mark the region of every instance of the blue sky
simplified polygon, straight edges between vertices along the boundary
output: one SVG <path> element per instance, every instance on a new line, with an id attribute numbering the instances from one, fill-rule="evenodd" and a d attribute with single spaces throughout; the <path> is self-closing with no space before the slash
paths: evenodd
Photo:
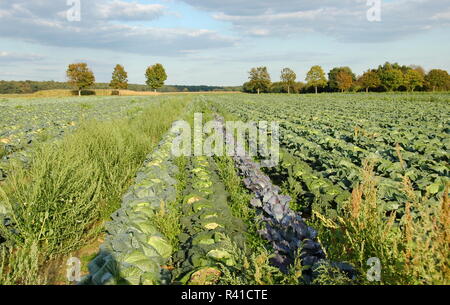
<path id="1" fill-rule="evenodd" d="M 371 8 L 367 0 L 317 0 L 313 1 L 293 0 L 173 0 L 147 1 L 115 0 L 81 0 L 81 21 L 71 23 L 67 18 L 68 0 L 0 0 L 0 79 L 13 80 L 48 80 L 65 81 L 65 68 L 69 63 L 83 61 L 87 62 L 95 73 L 98 82 L 109 82 L 113 67 L 118 63 L 125 65 L 131 83 L 144 83 L 144 73 L 147 66 L 160 62 L 165 66 L 168 74 L 167 84 L 241 85 L 248 78 L 247 72 L 253 67 L 263 65 L 268 67 L 273 81 L 277 81 L 282 68 L 289 67 L 295 70 L 299 80 L 303 80 L 308 69 L 313 65 L 319 64 L 327 71 L 336 66 L 350 66 L 357 74 L 388 61 L 407 65 L 414 64 L 422 65 L 425 69 L 440 68 L 450 71 L 450 0 L 381 0 L 381 22 L 371 22 L 366 18 L 367 10 Z"/>

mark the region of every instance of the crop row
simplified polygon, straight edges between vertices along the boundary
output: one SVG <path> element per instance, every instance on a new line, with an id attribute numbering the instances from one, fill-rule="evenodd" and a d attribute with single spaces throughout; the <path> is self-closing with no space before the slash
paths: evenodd
<path id="1" fill-rule="evenodd" d="M 248 154 L 240 154 L 236 153 L 233 158 L 237 169 L 243 179 L 244 185 L 255 195 L 250 204 L 259 211 L 256 221 L 263 224 L 263 229 L 258 233 L 271 243 L 274 252 L 274 256 L 271 260 L 272 264 L 278 267 L 285 273 L 289 272 L 289 268 L 294 264 L 297 258 L 301 258 L 301 263 L 306 269 L 302 275 L 305 282 L 311 282 L 318 267 L 325 262 L 326 255 L 317 239 L 317 231 L 306 224 L 300 213 L 293 211 L 290 207 L 291 196 L 281 194 L 281 189 L 277 186 L 273 185 L 271 179 L 260 170 L 260 168 Z M 218 126 L 222 131 L 227 144 L 234 143 L 233 135 L 227 132 L 224 126 L 224 121 L 222 117 L 217 117 Z M 332 262 L 331 264 L 345 272 L 352 278 L 355 274 L 353 269 L 349 264 Z M 246 150 L 237 143 L 236 152 L 242 152 Z"/>
<path id="2" fill-rule="evenodd" d="M 229 196 L 223 182 L 219 177 L 214 159 L 210 157 L 187 157 L 183 167 L 177 167 L 175 159 L 171 153 L 171 144 L 176 134 L 172 130 L 161 142 L 156 151 L 149 155 L 147 161 L 138 174 L 135 183 L 124 196 L 121 208 L 112 215 L 112 221 L 106 225 L 107 236 L 98 255 L 89 265 L 89 275 L 84 278 L 82 284 L 207 284 L 220 283 L 223 267 L 241 268 L 227 245 L 230 241 L 243 250 L 246 243 L 247 228 L 242 219 L 235 217 L 228 203 Z M 326 262 L 325 253 L 317 239 L 317 232 L 305 223 L 301 215 L 290 208 L 290 196 L 282 195 L 280 188 L 273 185 L 270 178 L 261 171 L 251 158 L 244 156 L 235 156 L 234 160 L 237 172 L 241 175 L 245 187 L 254 195 L 254 199 L 246 203 L 256 210 L 256 218 L 252 220 L 261 228 L 258 234 L 269 242 L 269 251 L 273 251 L 271 263 L 285 273 L 289 273 L 289 269 L 299 257 L 303 266 L 308 268 L 303 273 L 303 279 L 306 283 L 311 281 L 318 266 Z M 176 245 L 170 242 L 168 237 L 161 234 L 157 219 L 170 212 L 166 209 L 170 203 L 174 203 L 177 210 L 179 228 Z M 354 275 L 352 267 L 342 263 L 332 263 L 350 275 Z M 181 182 L 177 180 L 182 170 L 187 177 L 180 195 L 179 187 Z M 226 141 L 230 141 L 230 134 L 225 134 Z"/>
<path id="3" fill-rule="evenodd" d="M 183 231 L 180 235 L 181 249 L 174 256 L 174 270 L 173 274 L 175 282 L 186 284 L 213 284 L 219 281 L 221 273 L 218 263 L 228 266 L 232 266 L 236 264 L 233 254 L 224 248 L 224 240 L 230 239 L 242 247 L 245 242 L 245 225 L 241 220 L 233 216 L 227 201 L 228 195 L 223 184 L 215 172 L 214 168 L 214 162 L 206 157 L 195 157 L 191 158 L 189 183 L 185 191 L 187 194 L 184 198 L 182 205 L 183 214 L 181 221 Z"/>
<path id="4" fill-rule="evenodd" d="M 223 184 L 215 172 L 214 163 L 210 157 L 189 157 L 186 166 L 182 169 L 177 167 L 171 154 L 171 144 L 176 134 L 172 131 L 161 143 L 156 151 L 149 156 L 147 162 L 137 175 L 136 182 L 124 197 L 121 208 L 112 215 L 112 221 L 106 225 L 107 235 L 105 242 L 100 248 L 100 253 L 89 265 L 89 274 L 81 283 L 98 285 L 109 284 L 167 284 L 171 283 L 198 284 L 216 283 L 220 278 L 220 263 L 230 267 L 235 263 L 231 253 L 224 249 L 224 241 L 229 240 L 242 246 L 245 242 L 245 225 L 241 220 L 233 216 L 227 201 L 228 195 Z M 164 209 L 170 201 L 179 206 L 181 231 L 178 235 L 178 251 L 170 244 L 166 236 L 162 235 L 155 224 L 155 219 L 168 212 Z M 182 170 L 189 174 L 188 181 L 182 193 L 182 198 L 177 198 L 177 174 Z"/>
<path id="5" fill-rule="evenodd" d="M 121 208 L 112 215 L 112 221 L 107 224 L 107 236 L 105 242 L 100 248 L 100 253 L 89 265 L 89 275 L 83 280 L 83 284 L 93 284 L 97 285 L 110 284 L 156 284 L 163 283 L 169 279 L 164 276 L 161 268 L 172 255 L 172 247 L 166 238 L 156 228 L 152 220 L 161 208 L 164 208 L 163 203 L 171 202 L 176 200 L 176 181 L 175 176 L 178 169 L 174 164 L 171 155 L 171 143 L 176 134 L 170 132 L 161 142 L 158 148 L 151 154 L 137 175 L 136 182 L 124 196 Z"/>
<path id="6" fill-rule="evenodd" d="M 327 134 L 323 129 L 340 131 L 346 128 L 338 123 L 334 128 L 326 127 L 316 120 L 328 121 L 328 125 L 335 123 L 334 116 L 319 116 L 317 112 L 329 113 L 330 106 L 322 110 L 311 110 L 308 103 L 305 103 L 308 111 L 315 112 L 318 118 L 301 120 L 295 117 L 302 116 L 308 116 L 299 110 L 293 111 L 291 103 L 285 103 L 280 107 L 280 100 L 276 105 L 263 101 L 236 102 L 223 97 L 220 102 L 220 106 L 246 120 L 270 120 L 281 121 L 281 142 L 287 150 L 302 162 L 296 162 L 297 167 L 305 168 L 307 172 L 311 173 L 308 167 L 316 173 L 314 181 L 307 183 L 309 175 L 302 177 L 294 175 L 295 179 L 300 181 L 303 185 L 314 184 L 318 188 L 325 184 L 330 191 L 332 187 L 326 180 L 346 191 L 351 191 L 354 185 L 359 182 L 360 168 L 364 159 L 375 156 L 377 160 L 376 172 L 381 179 L 380 188 L 380 198 L 386 202 L 385 206 L 386 210 L 398 209 L 400 203 L 406 200 L 405 196 L 401 190 L 402 179 L 404 175 L 411 180 L 422 195 L 432 196 L 432 200 L 438 200 L 437 196 L 444 188 L 449 175 L 448 154 L 444 153 L 438 154 L 439 148 L 428 149 L 435 151 L 436 154 L 425 154 L 407 151 L 398 147 L 389 147 L 385 142 L 380 142 L 378 149 L 369 151 L 341 138 L 335 138 Z M 444 140 L 440 141 L 445 144 L 450 139 L 444 130 L 443 133 L 437 133 Z M 318 193 L 311 192 L 316 198 Z M 380 134 L 379 138 L 384 138 L 384 134 Z M 336 114 L 336 122 L 340 119 Z M 355 135 L 347 134 L 347 138 Z M 351 122 L 345 126 L 352 126 Z M 290 121 L 285 120 L 290 117 Z M 428 147 L 432 147 L 432 142 Z"/>

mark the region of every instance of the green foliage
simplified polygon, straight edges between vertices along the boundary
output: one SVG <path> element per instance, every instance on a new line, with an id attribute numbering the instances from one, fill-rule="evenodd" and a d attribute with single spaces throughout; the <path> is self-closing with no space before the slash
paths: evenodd
<path id="1" fill-rule="evenodd" d="M 344 72 L 346 74 L 344 75 L 349 75 L 351 79 L 350 81 L 346 80 L 346 82 L 350 82 L 351 83 L 356 80 L 356 76 L 355 75 L 352 71 L 350 67 L 336 67 L 331 70 L 328 74 L 328 82 L 330 89 L 334 91 L 341 90 L 343 89 L 339 85 L 338 76 L 340 72 Z"/>
<path id="2" fill-rule="evenodd" d="M 313 95 L 277 97 L 275 104 L 274 96 L 217 95 L 200 98 L 190 110 L 205 112 L 205 120 L 212 119 L 214 111 L 233 113 L 227 119 L 279 121 L 283 148 L 279 165 L 267 172 L 283 191 L 294 198 L 293 206 L 316 228 L 330 260 L 350 262 L 359 272 L 358 280 L 352 281 L 332 264 L 324 263 L 317 269 L 314 284 L 374 284 L 365 279 L 368 257 L 379 257 L 382 264 L 382 284 L 449 284 L 450 211 L 448 197 L 448 135 L 445 124 L 449 96 L 442 94 L 363 94 L 347 95 L 335 94 L 323 99 Z M 139 99 L 134 103 L 118 98 L 126 103 L 114 104 L 117 98 L 85 100 L 82 104 L 74 99 L 60 102 L 63 108 L 46 100 L 32 100 L 37 105 L 15 108 L 25 102 L 10 102 L 2 114 L 9 122 L 11 113 L 36 113 L 49 105 L 61 113 L 61 121 L 67 121 L 62 110 L 87 116 L 91 113 L 101 113 L 99 105 L 110 103 L 112 109 L 124 107 L 123 111 L 105 121 L 72 118 L 78 127 L 61 139 L 42 143 L 53 138 L 53 133 L 45 131 L 36 146 L 31 146 L 29 162 L 23 163 L 18 159 L 13 160 L 9 177 L 0 184 L 0 213 L 8 213 L 13 225 L 0 225 L 0 284 L 48 284 L 46 265 L 83 246 L 99 236 L 103 229 L 103 223 L 120 205 L 122 195 L 132 182 L 148 153 L 175 120 L 187 109 L 188 97 L 156 98 L 152 103 Z M 255 222 L 256 211 L 248 204 L 252 197 L 245 189 L 230 157 L 208 158 L 204 157 L 182 158 L 175 159 L 171 187 L 175 200 L 164 200 L 147 214 L 154 218 L 137 224 L 146 232 L 160 231 L 168 241 L 156 238 L 143 241 L 169 257 L 172 248 L 179 251 L 168 261 L 170 266 L 147 259 L 151 253 L 130 252 L 123 259 L 135 267 L 120 271 L 134 282 L 159 283 L 155 277 L 138 278 L 141 267 L 157 275 L 161 264 L 166 273 L 174 268 L 174 277 L 182 283 L 203 284 L 298 284 L 303 271 L 299 254 L 287 275 L 270 264 L 272 250 L 258 234 L 259 224 Z M 140 173 L 132 191 L 142 197 L 153 191 Z M 417 70 L 388 64 L 379 71 L 399 71 L 406 78 Z M 152 179 L 152 187 L 162 178 Z M 147 161 L 146 168 L 157 165 Z"/>
<path id="3" fill-rule="evenodd" d="M 66 75 L 69 83 L 79 91 L 79 95 L 81 95 L 81 90 L 85 89 L 91 86 L 95 83 L 95 77 L 92 71 L 88 67 L 86 63 L 76 63 L 74 64 L 70 64 L 66 72 Z"/>
<path id="4" fill-rule="evenodd" d="M 46 274 L 40 272 L 40 258 L 39 254 L 38 243 L 32 241 L 18 248 L 13 248 L 11 249 L 0 245 L 0 285 L 42 285 L 46 283 Z"/>
<path id="5" fill-rule="evenodd" d="M 315 88 L 315 93 L 317 94 L 318 93 L 317 89 L 319 88 L 317 87 L 322 87 L 326 86 L 327 82 L 324 71 L 323 71 L 322 67 L 318 66 L 313 66 L 309 71 L 305 79 L 307 81 L 307 85 Z"/>
<path id="6" fill-rule="evenodd" d="M 243 220 L 247 226 L 247 239 L 246 239 L 248 247 L 253 251 L 264 246 L 268 243 L 260 237 L 258 233 L 259 228 L 257 224 L 255 224 L 254 220 L 256 216 L 256 212 L 249 204 L 252 196 L 244 187 L 240 177 L 237 175 L 233 160 L 229 157 L 216 157 L 216 163 L 218 167 L 218 172 L 221 179 L 225 185 L 226 189 L 229 193 L 229 205 L 234 216 Z"/>
<path id="7" fill-rule="evenodd" d="M 367 70 L 369 71 L 364 72 L 364 74 L 358 78 L 358 82 L 361 87 L 366 89 L 366 93 L 367 92 L 372 88 L 376 88 L 378 87 L 382 84 L 381 83 L 380 79 L 376 71 Z"/>
<path id="8" fill-rule="evenodd" d="M 276 82 L 272 83 L 270 90 L 271 93 L 288 93 L 288 89 L 285 83 L 281 82 Z M 299 94 L 297 93 L 302 93 L 305 88 L 305 84 L 301 82 L 295 82 L 290 86 L 289 91 L 290 93 L 294 93 Z"/>
<path id="9" fill-rule="evenodd" d="M 182 283 L 193 283 L 197 277 L 204 273 L 218 273 L 212 271 L 221 263 L 233 267 L 235 263 L 231 253 L 224 248 L 223 240 L 225 236 L 242 245 L 245 238 L 243 234 L 245 226 L 240 219 L 233 217 L 230 208 L 227 204 L 228 195 L 224 186 L 216 174 L 212 160 L 206 157 L 192 157 L 189 170 L 190 174 L 189 184 L 186 190 L 187 195 L 183 201 L 182 206 L 183 216 L 180 221 L 184 232 L 178 237 L 181 241 L 181 249 L 174 256 L 176 270 L 174 274 L 175 278 Z"/>
<path id="10" fill-rule="evenodd" d="M 111 97 L 107 98 L 101 97 L 93 97 L 80 99 L 73 97 L 68 98 L 53 98 L 23 99 L 17 98 L 10 100 L 7 104 L 3 105 L 0 114 L 0 120 L 3 124 L 0 127 L 0 133 L 8 136 L 4 137 L 0 137 L 0 146 L 4 148 L 2 154 L 8 155 L 8 159 L 0 160 L 0 168 L 5 168 L 10 161 L 14 159 L 27 160 L 31 148 L 37 144 L 44 141 L 57 139 L 69 134 L 78 127 L 80 123 L 87 120 L 96 119 L 100 121 L 115 119 L 129 115 L 136 115 L 142 112 L 143 108 L 149 106 L 148 98 L 144 97 L 137 97 L 133 99 L 136 103 L 130 103 L 130 98 Z M 156 103 L 156 99 L 149 103 Z M 7 142 L 7 146 L 2 142 Z"/>
<path id="11" fill-rule="evenodd" d="M 429 73 L 425 76 L 425 80 L 428 87 L 432 89 L 434 91 L 438 90 L 442 90 L 446 88 L 449 89 L 448 87 L 450 78 L 449 74 L 446 71 L 438 69 L 434 69 L 429 71 Z"/>
<path id="12" fill-rule="evenodd" d="M 1 159 L 8 154 L 4 144 L 0 144 L 0 159 Z"/>
<path id="13" fill-rule="evenodd" d="M 382 284 L 448 284 L 449 274 L 449 210 L 448 195 L 449 187 L 447 154 L 448 134 L 442 124 L 448 111 L 448 96 L 444 94 L 372 94 L 350 96 L 330 95 L 326 100 L 310 94 L 302 97 L 278 97 L 274 104 L 274 95 L 260 98 L 245 97 L 245 101 L 228 96 L 216 97 L 214 104 L 246 121 L 280 121 L 280 142 L 289 154 L 282 150 L 279 166 L 266 170 L 271 178 L 282 187 L 282 191 L 292 196 L 295 201 L 294 207 L 310 220 L 311 225 L 319 230 L 321 242 L 325 248 L 328 258 L 334 261 L 349 262 L 358 269 L 360 276 L 354 283 L 373 284 L 364 277 L 368 269 L 367 260 L 372 257 L 380 258 L 382 266 Z M 316 283 L 347 284 L 345 278 L 332 265 L 324 266 Z M 366 160 L 371 160 L 370 167 Z"/>
<path id="14" fill-rule="evenodd" d="M 408 91 L 413 91 L 418 87 L 422 87 L 424 83 L 424 77 L 419 71 L 415 70 L 408 70 L 404 76 L 404 84 Z"/>
<path id="15" fill-rule="evenodd" d="M 315 271 L 317 274 L 312 283 L 312 285 L 354 285 L 358 283 L 353 280 L 349 279 L 349 277 L 341 270 L 335 266 L 334 266 L 329 262 L 323 262 Z"/>
<path id="16" fill-rule="evenodd" d="M 224 238 L 223 244 L 226 251 L 233 254 L 233 259 L 235 260 L 236 264 L 232 266 L 228 266 L 224 264 L 220 264 L 220 268 L 222 275 L 219 284 L 226 285 L 273 285 L 281 283 L 284 280 L 285 276 L 279 269 L 271 265 L 270 262 L 271 254 L 264 247 L 260 247 L 251 251 L 238 246 L 228 238 Z"/>
<path id="17" fill-rule="evenodd" d="M 0 203 L 12 211 L 10 216 L 19 234 L 12 232 L 2 224 L 0 234 L 5 238 L 8 244 L 13 243 L 20 249 L 33 241 L 38 244 L 38 260 L 43 262 L 78 249 L 98 235 L 102 228 L 102 222 L 119 207 L 121 196 L 129 185 L 149 150 L 158 142 L 160 137 L 171 125 L 174 119 L 180 115 L 187 103 L 177 98 L 167 98 L 165 103 L 152 104 L 141 114 L 133 118 L 126 118 L 105 122 L 91 121 L 85 123 L 77 130 L 60 141 L 39 145 L 32 154 L 28 168 L 17 162 L 13 163 L 11 172 L 4 184 L 0 185 Z M 39 265 L 40 271 L 45 266 Z"/>
<path id="18" fill-rule="evenodd" d="M 381 84 L 382 87 L 387 91 L 392 91 L 396 90 L 404 83 L 404 79 L 402 71 L 398 69 L 390 68 L 391 69 L 387 69 L 379 71 L 378 74 Z"/>
<path id="19" fill-rule="evenodd" d="M 287 89 L 287 93 L 290 93 L 292 88 L 295 86 L 295 82 L 297 77 L 294 71 L 288 68 L 284 68 L 281 72 L 281 76 L 280 77 L 281 81 Z"/>
<path id="20" fill-rule="evenodd" d="M 44 90 L 57 90 L 72 89 L 71 85 L 65 82 L 45 81 L 8 81 L 0 80 L 0 94 L 29 94 Z M 188 92 L 222 91 L 226 92 L 233 91 L 242 91 L 242 86 L 207 86 L 203 85 L 199 86 L 187 85 L 175 85 L 169 86 L 165 85 L 158 91 L 163 92 L 183 92 L 187 90 Z M 129 90 L 141 92 L 150 90 L 146 84 L 128 84 L 128 88 Z M 96 83 L 90 88 L 95 89 L 106 89 L 110 88 L 110 83 Z"/>
<path id="21" fill-rule="evenodd" d="M 146 84 L 151 88 L 155 90 L 161 88 L 164 84 L 164 83 L 167 79 L 167 75 L 165 70 L 163 66 L 158 63 L 154 65 L 147 68 L 145 76 L 146 76 Z"/>
<path id="22" fill-rule="evenodd" d="M 127 80 L 128 75 L 123 66 L 117 64 L 114 70 L 112 75 L 112 79 L 110 83 L 110 87 L 114 89 L 127 89 L 128 87 L 128 78 Z"/>
<path id="23" fill-rule="evenodd" d="M 366 262 L 367 258 L 375 257 L 381 260 L 381 284 L 449 284 L 450 274 L 450 259 L 448 255 L 450 242 L 448 186 L 443 193 L 440 205 L 428 206 L 425 198 L 417 196 L 408 178 L 404 177 L 402 190 L 410 200 L 400 221 L 396 221 L 396 213 L 386 214 L 377 198 L 378 194 L 377 188 L 380 181 L 373 176 L 373 164 L 367 162 L 362 169 L 362 183 L 354 189 L 351 200 L 332 218 L 316 213 L 314 223 L 319 229 L 321 241 L 328 245 L 327 250 L 329 257 L 336 260 L 353 262 L 361 274 L 360 282 L 370 284 L 365 277 L 367 267 Z"/>
<path id="24" fill-rule="evenodd" d="M 183 200 L 184 192 L 188 182 L 187 163 L 188 161 L 186 157 L 179 157 L 174 160 L 175 165 L 178 167 L 178 172 L 176 176 L 177 180 L 177 197 L 176 201 L 170 202 L 166 205 L 162 205 L 157 214 L 153 218 L 153 223 L 158 230 L 167 238 L 172 246 L 174 252 L 178 251 L 180 246 L 179 236 L 182 232 L 182 228 L 180 222 L 182 215 L 182 205 L 180 204 Z"/>
<path id="25" fill-rule="evenodd" d="M 255 68 L 252 68 L 250 72 L 249 73 L 249 77 L 250 81 L 244 85 L 244 89 L 248 92 L 258 93 L 263 92 L 268 92 L 270 88 L 271 83 L 271 79 L 266 67 L 259 67 Z"/>

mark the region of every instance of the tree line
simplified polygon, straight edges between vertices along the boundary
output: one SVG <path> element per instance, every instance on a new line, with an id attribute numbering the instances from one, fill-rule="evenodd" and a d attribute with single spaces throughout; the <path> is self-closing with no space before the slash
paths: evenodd
<path id="1" fill-rule="evenodd" d="M 86 63 L 75 63 L 69 65 L 66 74 L 68 82 L 71 85 L 77 90 L 80 97 L 82 91 L 93 86 L 95 83 L 95 75 Z M 161 64 L 158 63 L 148 67 L 145 73 L 146 83 L 151 89 L 155 91 L 163 86 L 167 78 L 167 75 L 164 68 Z M 128 74 L 122 65 L 117 64 L 112 73 L 112 78 L 110 83 L 110 87 L 116 90 L 118 95 L 120 95 L 120 90 L 128 89 Z"/>
<path id="2" fill-rule="evenodd" d="M 148 91 L 150 90 L 164 92 L 189 92 L 212 91 L 241 91 L 242 87 L 238 86 L 234 87 L 226 87 L 199 85 L 195 86 L 189 85 L 164 85 L 167 76 L 164 67 L 160 64 L 156 64 L 147 68 L 145 73 L 146 81 L 145 85 L 128 83 L 128 74 L 122 65 L 116 65 L 112 73 L 111 81 L 108 83 L 99 83 L 95 82 L 95 75 L 86 63 L 75 63 L 68 66 L 66 73 L 67 77 L 67 82 L 46 81 L 33 81 L 29 80 L 23 81 L 8 81 L 0 80 L 0 94 L 29 94 L 44 90 L 65 90 L 72 89 L 76 90 L 76 94 L 86 93 L 93 94 L 88 90 L 95 89 L 114 89 L 118 95 L 121 90 L 127 89 L 135 91 Z"/>
<path id="3" fill-rule="evenodd" d="M 74 88 L 66 82 L 48 81 L 34 81 L 30 80 L 20 81 L 8 81 L 0 80 L 0 94 L 30 94 L 44 90 L 69 90 Z M 241 91 L 243 86 L 231 86 L 227 87 L 219 86 L 195 85 L 165 85 L 157 90 L 160 92 L 196 92 L 219 91 Z M 139 84 L 134 84 L 128 83 L 128 90 L 142 92 L 151 90 L 147 85 Z M 111 89 L 110 83 L 97 82 L 89 89 Z"/>
<path id="4" fill-rule="evenodd" d="M 450 90 L 450 77 L 447 71 L 439 69 L 433 69 L 427 72 L 420 66 L 413 65 L 409 66 L 387 63 L 381 65 L 376 69 L 369 69 L 360 76 L 356 76 L 353 72 L 350 67 L 337 67 L 330 70 L 327 76 L 322 67 L 317 65 L 312 67 L 308 72 L 304 82 L 297 81 L 297 75 L 291 68 L 284 68 L 281 72 L 279 82 L 271 82 L 271 77 L 266 67 L 258 67 L 252 68 L 249 72 L 249 81 L 243 84 L 243 91 L 249 93 L 293 93 L 346 92 L 372 91 L 377 92 L 407 91 L 411 92 L 416 91 L 446 91 Z"/>

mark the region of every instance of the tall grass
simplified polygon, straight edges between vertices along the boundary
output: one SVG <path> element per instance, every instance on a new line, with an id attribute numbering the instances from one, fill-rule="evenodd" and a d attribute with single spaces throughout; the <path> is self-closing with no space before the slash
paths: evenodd
<path id="1" fill-rule="evenodd" d="M 4 145 L 0 143 L 0 159 L 7 155 L 7 153 L 6 149 Z"/>
<path id="2" fill-rule="evenodd" d="M 335 220 L 314 212 L 315 224 L 320 230 L 320 239 L 327 248 L 328 255 L 331 259 L 350 262 L 357 268 L 361 276 L 358 283 L 376 284 L 368 281 L 366 277 L 368 269 L 367 260 L 372 257 L 378 258 L 381 263 L 381 279 L 380 284 L 450 284 L 450 202 L 448 198 L 449 185 L 445 190 L 439 205 L 428 204 L 427 198 L 420 197 L 415 193 L 410 181 L 405 177 L 403 183 L 403 189 L 409 200 L 402 215 L 392 213 L 387 215 L 377 198 L 377 188 L 378 182 L 373 171 L 373 164 L 365 162 L 362 171 L 362 183 L 353 190 L 351 200 L 339 212 Z"/>
<path id="3" fill-rule="evenodd" d="M 25 168 L 19 163 L 13 163 L 7 180 L 0 188 L 0 203 L 10 210 L 14 229 L 20 233 L 15 234 L 5 227 L 0 225 L 0 235 L 6 240 L 7 250 L 3 250 L 0 272 L 0 284 L 39 284 L 46 282 L 44 265 L 51 261 L 82 247 L 98 236 L 103 228 L 103 223 L 113 211 L 119 207 L 122 194 L 127 189 L 146 156 L 153 148 L 175 119 L 181 115 L 189 100 L 185 98 L 165 98 L 161 103 L 153 105 L 134 117 L 105 122 L 92 121 L 86 122 L 75 132 L 56 142 L 39 145 L 32 156 L 29 168 Z M 28 270 L 16 265 L 25 266 L 29 263 L 23 257 L 32 255 L 34 267 Z"/>

